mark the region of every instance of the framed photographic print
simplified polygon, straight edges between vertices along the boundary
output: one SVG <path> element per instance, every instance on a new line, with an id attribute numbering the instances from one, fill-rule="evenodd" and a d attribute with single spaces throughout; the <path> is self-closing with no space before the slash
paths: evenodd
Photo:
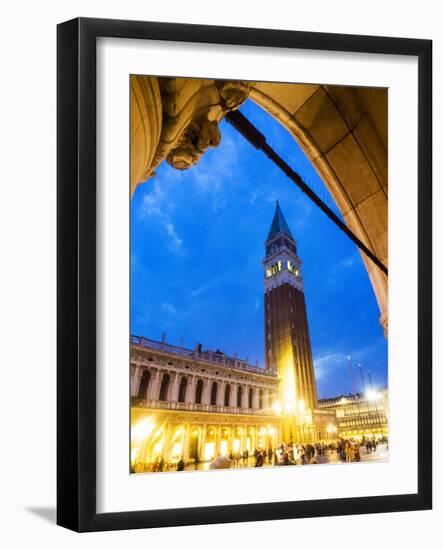
<path id="1" fill-rule="evenodd" d="M 432 506 L 431 258 L 431 41 L 424 40 L 78 18 L 58 26 L 58 524 L 79 531 L 90 531 L 428 509 Z"/>

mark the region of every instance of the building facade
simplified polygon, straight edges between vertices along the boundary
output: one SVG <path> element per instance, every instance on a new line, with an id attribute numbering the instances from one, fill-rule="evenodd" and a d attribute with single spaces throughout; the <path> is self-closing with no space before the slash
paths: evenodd
<path id="1" fill-rule="evenodd" d="M 257 449 L 275 448 L 281 439 L 280 420 L 274 410 L 279 381 L 274 374 L 243 361 L 216 351 L 203 350 L 199 344 L 192 350 L 133 336 L 131 348 L 131 422 L 132 464 L 153 463 L 161 457 L 168 462 L 177 462 L 181 457 L 187 463 L 209 461 L 220 455 L 252 453 Z"/>
<path id="2" fill-rule="evenodd" d="M 335 411 L 337 419 L 337 426 L 338 432 L 342 438 L 367 439 L 376 439 L 388 437 L 388 391 L 386 387 L 378 391 L 370 390 L 365 393 L 358 393 L 351 395 L 345 395 L 332 398 L 319 400 L 318 405 L 321 410 L 328 411 Z"/>

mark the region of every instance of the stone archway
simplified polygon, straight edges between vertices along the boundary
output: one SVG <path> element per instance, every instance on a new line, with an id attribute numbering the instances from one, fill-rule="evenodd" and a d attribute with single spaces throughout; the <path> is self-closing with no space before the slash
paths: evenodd
<path id="1" fill-rule="evenodd" d="M 388 266 L 387 231 L 388 227 L 387 210 L 387 90 L 381 89 L 317 85 L 218 81 L 203 79 L 164 78 L 136 76 L 131 78 L 131 192 L 139 184 L 154 175 L 155 168 L 164 160 L 177 169 L 185 169 L 194 165 L 209 147 L 216 147 L 221 139 L 217 125 L 227 112 L 237 108 L 249 97 L 280 122 L 300 145 L 327 187 L 348 226 L 378 257 L 384 264 Z M 387 334 L 388 324 L 387 299 L 387 276 L 362 255 L 380 308 L 380 320 Z"/>

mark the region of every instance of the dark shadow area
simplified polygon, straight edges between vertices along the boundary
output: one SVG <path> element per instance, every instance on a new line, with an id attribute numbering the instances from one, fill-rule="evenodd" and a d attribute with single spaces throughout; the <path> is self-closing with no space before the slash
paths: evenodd
<path id="1" fill-rule="evenodd" d="M 56 522 L 56 507 L 41 507 L 35 506 L 33 507 L 26 507 L 26 510 L 31 513 L 53 524 L 57 523 Z"/>

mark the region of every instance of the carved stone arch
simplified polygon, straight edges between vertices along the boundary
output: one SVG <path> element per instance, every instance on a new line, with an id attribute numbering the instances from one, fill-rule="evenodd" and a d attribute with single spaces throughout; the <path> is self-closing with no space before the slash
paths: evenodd
<path id="1" fill-rule="evenodd" d="M 217 145 L 220 137 L 217 124 L 228 111 L 239 107 L 248 96 L 279 121 L 301 146 L 331 194 L 348 226 L 378 257 L 384 264 L 388 265 L 387 234 L 387 94 L 385 89 L 314 85 L 220 81 L 197 79 L 134 77 L 131 86 L 131 190 L 153 175 L 156 167 L 164 160 L 179 170 L 188 168 L 195 164 L 208 148 Z M 381 314 L 380 319 L 386 331 L 388 326 L 387 301 L 387 277 L 369 260 L 362 256 L 375 292 Z"/>

